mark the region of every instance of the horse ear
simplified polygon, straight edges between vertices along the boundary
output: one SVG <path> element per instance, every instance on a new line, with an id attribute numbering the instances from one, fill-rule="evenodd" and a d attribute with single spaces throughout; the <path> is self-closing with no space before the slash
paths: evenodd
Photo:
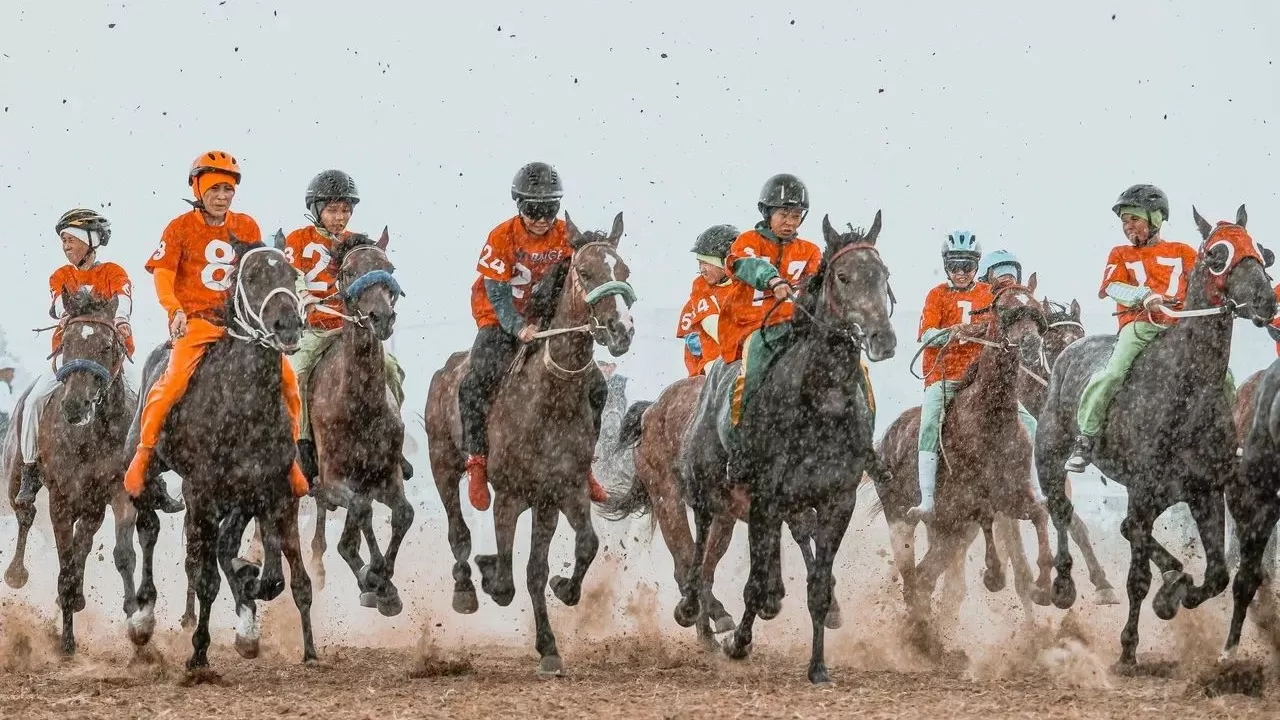
<path id="1" fill-rule="evenodd" d="M 871 227 L 864 237 L 863 242 L 871 245 L 875 245 L 882 227 L 882 211 L 878 209 L 875 216 Z"/>
<path id="2" fill-rule="evenodd" d="M 286 246 L 286 237 L 283 232 L 282 228 L 278 228 L 274 236 L 274 247 L 279 250 L 285 250 Z"/>
<path id="3" fill-rule="evenodd" d="M 1031 293 L 1034 294 L 1038 283 L 1038 280 L 1036 272 L 1032 272 L 1027 282 L 1027 286 Z"/>
<path id="4" fill-rule="evenodd" d="M 831 224 L 829 218 L 829 214 L 824 214 L 822 221 L 822 230 L 824 239 L 829 248 L 834 246 L 839 240 L 840 236 L 834 229 Z"/>
<path id="5" fill-rule="evenodd" d="M 380 249 L 385 251 L 389 242 L 389 233 L 388 226 L 385 226 L 379 238 L 376 243 L 376 246 Z"/>
<path id="6" fill-rule="evenodd" d="M 581 234 L 580 230 L 572 220 L 567 210 L 565 213 L 566 233 L 570 246 L 576 246 Z"/>
<path id="7" fill-rule="evenodd" d="M 1247 226 L 1247 213 L 1245 204 L 1241 204 L 1237 211 L 1236 220 L 1237 225 L 1243 228 Z"/>
<path id="8" fill-rule="evenodd" d="M 620 211 L 614 218 L 610 234 L 608 240 L 612 246 L 617 246 L 623 234 L 624 230 L 623 213 Z"/>
<path id="9" fill-rule="evenodd" d="M 63 285 L 60 291 L 60 296 L 62 301 L 64 312 L 69 314 L 71 310 L 74 306 L 71 293 L 69 291 L 66 285 Z"/>
<path id="10" fill-rule="evenodd" d="M 1212 232 L 1212 227 L 1198 212 L 1198 211 L 1193 204 L 1193 218 L 1198 229 L 1203 239 L 1207 239 Z"/>
<path id="11" fill-rule="evenodd" d="M 1070 305 L 1071 315 L 1075 320 L 1079 321 L 1081 317 L 1081 308 L 1079 304 L 1078 300 L 1073 299 Z"/>

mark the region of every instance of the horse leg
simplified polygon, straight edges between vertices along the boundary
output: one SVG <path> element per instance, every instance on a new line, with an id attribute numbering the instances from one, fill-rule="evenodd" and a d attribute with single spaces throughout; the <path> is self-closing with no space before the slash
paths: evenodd
<path id="1" fill-rule="evenodd" d="M 692 534 L 677 479 L 667 464 L 660 464 L 650 470 L 641 471 L 638 461 L 635 482 L 643 482 L 651 500 L 651 511 L 661 531 L 664 542 L 672 558 L 676 584 L 682 595 L 674 610 L 675 621 L 682 627 L 691 627 L 697 619 L 698 609 L 696 596 L 692 595 L 687 586 L 692 576 L 692 565 L 695 561 Z M 637 449 L 637 456 L 642 451 Z"/>
<path id="2" fill-rule="evenodd" d="M 220 588 L 220 582 L 217 555 L 219 525 L 212 513 L 193 506 L 189 503 L 187 511 L 192 520 L 186 523 L 187 547 L 188 556 L 194 558 L 193 564 L 196 569 L 196 593 L 199 600 L 199 613 L 196 628 L 192 637 L 193 652 L 186 665 L 189 672 L 208 667 L 207 653 L 210 642 L 209 621 L 213 605 Z"/>
<path id="3" fill-rule="evenodd" d="M 286 507 L 294 501 L 290 499 L 280 501 L 281 505 L 268 514 L 260 515 L 256 518 L 257 534 L 260 538 L 262 559 L 261 576 L 253 589 L 251 599 L 269 601 L 274 599 L 284 592 L 285 582 L 283 573 L 280 530 L 282 517 Z"/>
<path id="4" fill-rule="evenodd" d="M 794 540 L 799 547 L 806 569 L 806 573 L 811 576 L 814 571 L 816 539 L 815 539 L 818 517 L 816 511 L 810 510 L 794 516 L 787 521 Z M 839 605 L 835 598 L 833 592 L 824 621 L 827 629 L 839 629 L 842 625 L 842 617 Z"/>
<path id="5" fill-rule="evenodd" d="M 853 513 L 856 500 L 856 493 L 850 493 L 833 503 L 828 503 L 818 514 L 812 534 L 814 545 L 814 560 L 807 577 L 808 599 L 813 635 L 808 677 L 812 684 L 820 686 L 833 686 L 825 661 L 825 629 L 833 627 L 827 614 L 834 609 L 834 587 L 835 581 L 832 567 Z"/>
<path id="6" fill-rule="evenodd" d="M 315 584 L 317 589 L 324 589 L 326 574 L 323 556 L 327 549 L 326 532 L 327 509 L 324 503 L 317 499 L 314 531 L 311 543 L 311 555 L 312 571 L 315 576 Z"/>
<path id="7" fill-rule="evenodd" d="M 303 641 L 303 663 L 310 663 L 318 660 L 315 646 L 310 612 L 312 601 L 312 583 L 307 571 L 302 555 L 298 516 L 299 502 L 291 501 L 281 517 L 282 523 L 279 533 L 282 541 L 282 551 L 290 569 L 291 592 L 300 616 Z"/>
<path id="8" fill-rule="evenodd" d="M 450 473 L 446 479 L 437 483 L 437 487 L 446 515 L 448 526 L 447 536 L 454 558 L 452 573 L 454 588 L 452 599 L 452 607 L 454 611 L 463 614 L 475 613 L 478 609 L 478 601 L 474 584 L 471 579 L 471 534 L 461 510 L 458 476 L 460 472 L 456 474 Z M 437 478 L 443 477 L 439 472 L 433 472 Z"/>
<path id="9" fill-rule="evenodd" d="M 1264 518 L 1270 523 L 1255 524 L 1247 520 L 1237 520 L 1237 536 L 1239 540 L 1239 564 L 1233 584 L 1233 610 L 1227 639 L 1220 660 L 1226 660 L 1233 657 L 1240 640 L 1244 621 L 1249 608 L 1266 575 L 1262 567 L 1263 557 L 1270 533 L 1265 536 L 1257 530 L 1274 526 L 1276 512 L 1265 512 Z"/>
<path id="10" fill-rule="evenodd" d="M 1052 603 L 1060 609 L 1068 609 L 1073 606 L 1077 596 L 1075 584 L 1071 576 L 1073 562 L 1069 542 L 1069 530 L 1074 514 L 1073 504 L 1066 491 L 1065 471 L 1060 467 L 1056 467 L 1044 460 L 1050 453 L 1037 453 L 1039 474 L 1046 497 L 1047 508 L 1054 525 L 1058 540 L 1058 550 L 1053 562 L 1057 575 L 1052 584 L 1051 595 Z"/>
<path id="11" fill-rule="evenodd" d="M 388 617 L 398 615 L 402 610 L 402 603 L 396 587 L 393 582 L 396 561 L 400 547 L 413 521 L 415 513 L 411 503 L 406 499 L 402 482 L 395 482 L 387 504 L 391 510 L 391 535 L 384 560 L 386 577 L 382 591 L 378 595 L 378 609 L 381 614 Z"/>
<path id="12" fill-rule="evenodd" d="M 28 535 L 36 516 L 36 508 L 34 503 L 13 509 L 18 525 L 14 555 L 4 576 L 6 584 L 15 589 L 24 587 L 29 578 L 29 573 L 25 565 L 25 557 Z"/>
<path id="13" fill-rule="evenodd" d="M 542 505 L 534 508 L 530 548 L 526 574 L 527 586 L 533 606 L 535 621 L 535 646 L 540 656 L 538 674 L 542 676 L 557 676 L 561 674 L 563 666 L 550 623 L 545 593 L 549 573 L 548 558 L 549 548 L 558 523 L 560 509 L 550 505 Z M 510 569 L 510 550 L 508 545 L 506 560 L 509 581 Z M 576 544 L 580 552 L 583 545 L 581 532 Z M 499 553 L 503 552 L 501 538 L 499 544 Z M 514 532 L 514 521 L 509 524 Z M 484 580 L 489 581 L 487 573 Z"/>
<path id="14" fill-rule="evenodd" d="M 1043 606 L 1049 606 L 1051 599 L 1051 588 L 1053 557 L 1049 537 L 1049 520 L 1047 512 L 1039 511 L 1032 514 L 1031 520 L 1036 533 L 1037 549 L 1037 562 L 1038 574 L 1035 582 L 1035 586 L 1030 596 L 1035 604 Z M 1020 535 L 1017 550 L 1019 558 L 1025 567 L 1025 560 Z M 1073 512 L 1073 523 L 1075 517 Z"/>
<path id="15" fill-rule="evenodd" d="M 937 582 L 945 570 L 957 561 L 957 556 L 963 556 L 968 546 L 967 528 L 935 528 L 931 536 L 929 549 L 916 567 L 912 595 L 908 600 L 909 609 L 913 623 L 927 623 L 931 615 L 932 596 L 935 590 Z"/>
<path id="16" fill-rule="evenodd" d="M 348 565 L 356 578 L 360 595 L 360 606 L 373 608 L 376 604 L 376 597 L 366 575 L 366 566 L 360 554 L 361 532 L 365 514 L 371 512 L 367 495 L 357 494 L 351 497 L 348 503 L 345 521 L 337 546 L 339 554 Z"/>
<path id="17" fill-rule="evenodd" d="M 724 633 L 734 629 L 734 621 L 714 594 L 714 582 L 716 569 L 729 548 L 737 520 L 729 513 L 722 513 L 714 518 L 708 532 L 707 550 L 703 562 L 703 588 L 700 601 L 702 607 L 706 608 L 705 618 L 714 633 Z"/>
<path id="18" fill-rule="evenodd" d="M 73 546 L 76 518 L 61 508 L 54 507 L 61 504 L 51 497 L 50 511 L 59 567 L 57 586 L 58 590 L 57 600 L 62 614 L 62 629 L 61 650 L 64 655 L 72 655 L 75 651 L 73 628 L 74 602 L 72 596 L 74 589 L 74 573 Z"/>
<path id="19" fill-rule="evenodd" d="M 160 530 L 158 515 L 154 509 L 137 510 L 135 527 L 142 556 L 142 569 L 137 596 L 137 609 L 129 619 L 127 629 L 130 640 L 136 646 L 144 646 L 148 644 L 155 628 L 154 611 L 157 595 L 154 578 L 154 553 Z"/>
<path id="20" fill-rule="evenodd" d="M 260 628 L 256 610 L 256 583 L 251 569 L 238 557 L 243 533 L 247 526 L 250 517 L 242 510 L 237 508 L 231 511 L 221 523 L 216 536 L 216 560 L 227 580 L 234 602 L 235 610 L 238 620 L 235 632 L 235 649 L 241 657 L 248 659 L 257 658 L 259 650 Z"/>
<path id="21" fill-rule="evenodd" d="M 512 568 L 515 533 L 518 516 L 526 507 L 521 499 L 509 492 L 498 492 L 494 498 L 493 507 L 496 543 L 496 555 L 476 555 L 476 563 L 481 572 L 482 580 L 482 588 L 498 605 L 505 607 L 512 602 L 515 592 Z"/>
<path id="22" fill-rule="evenodd" d="M 136 589 L 134 575 L 136 567 L 136 554 L 134 548 L 134 537 L 137 512 L 127 494 L 118 491 L 111 504 L 115 529 L 115 545 L 113 551 L 113 561 L 122 581 L 124 599 L 123 608 L 126 619 L 137 610 Z"/>
<path id="23" fill-rule="evenodd" d="M 598 549 L 599 541 L 591 520 L 591 510 L 589 497 L 576 493 L 570 493 L 563 498 L 561 508 L 575 534 L 575 559 L 573 572 L 570 578 L 559 576 L 552 577 L 550 583 L 552 591 L 565 605 L 576 606 L 580 599 L 582 585 L 587 571 L 595 559 Z"/>
<path id="24" fill-rule="evenodd" d="M 1127 590 L 1129 603 L 1127 620 L 1121 634 L 1122 651 L 1118 664 L 1122 667 L 1130 667 L 1136 664 L 1136 650 L 1139 638 L 1139 619 L 1141 607 L 1150 589 L 1151 574 L 1150 563 L 1153 559 L 1151 551 L 1152 542 L 1151 537 L 1152 527 L 1157 513 L 1133 503 L 1131 493 L 1128 513 L 1121 526 L 1121 534 L 1129 542 L 1131 550 L 1130 566 L 1127 582 Z M 1059 526 L 1060 544 L 1066 541 L 1066 533 Z"/>
<path id="25" fill-rule="evenodd" d="M 989 592 L 998 592 L 1005 587 L 1007 580 L 1004 571 L 1003 563 L 998 554 L 995 542 L 993 528 L 993 518 L 987 517 L 980 520 L 980 526 L 983 534 L 985 549 L 984 557 L 986 566 L 983 573 L 983 582 Z"/>
<path id="26" fill-rule="evenodd" d="M 1089 573 L 1090 581 L 1098 592 L 1094 604 L 1101 605 L 1114 605 L 1119 604 L 1119 600 L 1112 585 L 1108 579 L 1104 568 L 1098 559 L 1092 544 L 1087 527 L 1078 514 L 1073 512 L 1069 529 L 1070 538 L 1075 541 L 1081 552 Z"/>
<path id="27" fill-rule="evenodd" d="M 753 641 L 753 627 L 755 619 L 780 600 L 772 597 L 774 590 L 771 586 L 772 555 L 780 544 L 781 518 L 764 502 L 758 501 L 752 503 L 748 513 L 748 529 L 750 568 L 743 592 L 744 602 L 744 614 L 736 630 L 724 639 L 722 646 L 725 654 L 732 659 L 743 659 L 750 654 Z"/>
<path id="28" fill-rule="evenodd" d="M 958 539 L 965 551 L 956 553 L 952 561 L 947 565 L 942 577 L 943 584 L 940 597 L 938 614 L 948 623 L 953 625 L 958 623 L 963 602 L 967 595 L 966 574 L 967 551 L 976 540 L 981 528 L 975 523 L 968 523 Z M 934 529 L 931 525 L 926 525 L 926 537 L 931 548 L 937 540 Z M 910 563 L 914 569 L 915 560 L 913 556 Z M 914 528 L 912 528 L 912 538 L 914 541 Z"/>
<path id="29" fill-rule="evenodd" d="M 894 566 L 902 583 L 903 601 L 910 605 L 916 593 L 916 560 L 915 543 L 916 523 L 909 523 L 901 519 L 893 520 L 885 516 L 890 532 L 890 543 Z M 960 597 L 963 598 L 963 567 L 961 567 L 960 582 Z M 931 539 L 929 544 L 931 548 L 933 544 Z M 932 533 L 931 529 L 927 532 Z"/>
<path id="30" fill-rule="evenodd" d="M 1013 574 L 1015 592 L 1021 602 L 1026 622 L 1030 622 L 1034 615 L 1033 586 L 1030 567 L 1027 561 L 1018 520 L 1001 515 L 995 518 L 993 525 L 998 547 L 1002 548 Z M 1048 604 L 1048 596 L 1046 592 L 1043 604 Z M 1045 521 L 1047 525 L 1047 514 L 1043 514 Z M 1052 557 L 1048 555 L 1050 564 Z"/>
<path id="31" fill-rule="evenodd" d="M 1225 558 L 1225 515 L 1224 496 L 1220 491 L 1204 495 L 1194 495 L 1190 498 L 1189 506 L 1197 527 L 1205 553 L 1206 567 L 1204 579 L 1202 585 L 1189 587 L 1182 601 L 1183 607 L 1190 609 L 1197 607 L 1207 600 L 1221 594 L 1227 587 L 1230 577 Z"/>
<path id="32" fill-rule="evenodd" d="M 714 519 L 710 505 L 704 500 L 693 505 L 694 523 L 694 541 L 693 560 L 690 570 L 690 575 L 683 587 L 684 593 L 680 604 L 688 608 L 696 608 L 696 626 L 698 638 L 710 647 L 714 647 L 714 637 L 710 623 L 709 608 L 704 601 L 710 582 L 706 576 L 706 567 L 710 532 Z"/>
<path id="33" fill-rule="evenodd" d="M 188 552 L 184 557 L 184 569 L 187 579 L 186 601 L 183 615 L 180 620 L 180 626 L 185 630 L 190 630 L 197 625 L 197 605 L 196 588 L 199 582 L 199 574 L 201 570 L 198 557 Z M 184 530 L 191 521 L 192 516 L 189 510 L 184 519 Z"/>

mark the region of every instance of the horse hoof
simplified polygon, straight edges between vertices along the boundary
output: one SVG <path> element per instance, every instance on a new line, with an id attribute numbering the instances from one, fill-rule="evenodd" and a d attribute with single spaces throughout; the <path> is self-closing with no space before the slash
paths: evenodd
<path id="1" fill-rule="evenodd" d="M 1077 596 L 1074 581 L 1068 576 L 1059 575 L 1055 580 L 1053 585 L 1052 598 L 1053 604 L 1060 609 L 1068 609 L 1073 606 Z"/>
<path id="2" fill-rule="evenodd" d="M 73 612 L 80 612 L 84 610 L 86 606 L 86 598 L 82 593 L 77 595 L 73 602 Z"/>
<path id="3" fill-rule="evenodd" d="M 811 669 L 808 674 L 809 680 L 816 688 L 823 689 L 835 688 L 835 684 L 830 678 L 829 672 L 825 665 L 821 665 Z"/>
<path id="4" fill-rule="evenodd" d="M 1095 604 L 1100 606 L 1111 605 L 1117 605 L 1121 603 L 1114 589 L 1110 587 L 1097 588 L 1097 595 L 1095 599 Z"/>
<path id="5" fill-rule="evenodd" d="M 370 608 L 377 607 L 377 597 L 376 593 L 370 592 L 361 592 L 359 596 L 359 603 L 361 607 Z"/>
<path id="6" fill-rule="evenodd" d="M 842 612 L 840 607 L 833 599 L 827 613 L 824 623 L 825 628 L 831 630 L 836 630 L 841 628 L 843 624 Z"/>
<path id="7" fill-rule="evenodd" d="M 1032 587 L 1028 593 L 1029 597 L 1033 604 L 1042 607 L 1046 607 L 1052 604 L 1052 593 L 1050 589 L 1036 585 Z"/>
<path id="8" fill-rule="evenodd" d="M 993 571 L 990 569 L 985 569 L 982 574 L 984 584 L 989 592 L 999 592 L 1004 589 L 1006 582 L 1006 578 L 1003 572 L 999 571 Z"/>
<path id="9" fill-rule="evenodd" d="M 1152 607 L 1156 615 L 1162 620 L 1168 621 L 1175 617 L 1187 593 L 1187 585 L 1191 583 L 1190 576 L 1183 572 L 1172 570 L 1164 573 L 1162 577 L 1163 583 L 1152 602 Z"/>
<path id="10" fill-rule="evenodd" d="M 190 630 L 196 626 L 196 619 L 194 615 L 184 614 L 180 620 L 180 627 L 185 630 Z"/>
<path id="11" fill-rule="evenodd" d="M 782 603 L 781 598 L 768 598 L 763 602 L 758 614 L 760 618 L 767 621 L 776 618 L 781 611 Z"/>
<path id="12" fill-rule="evenodd" d="M 570 579 L 560 576 L 556 576 L 551 579 L 550 583 L 552 591 L 561 602 L 567 606 L 576 606 L 580 600 L 581 590 L 581 586 L 576 586 Z"/>
<path id="13" fill-rule="evenodd" d="M 723 641 L 722 648 L 725 655 L 731 659 L 740 660 L 747 658 L 750 654 L 751 650 L 751 642 L 741 647 L 737 642 L 736 637 L 730 636 Z"/>
<path id="14" fill-rule="evenodd" d="M 127 633 L 130 640 L 135 646 L 142 646 L 148 644 L 154 632 L 155 626 L 155 621 L 153 609 L 149 606 L 134 613 L 127 622 Z"/>
<path id="15" fill-rule="evenodd" d="M 377 601 L 377 608 L 381 615 L 385 617 L 393 617 L 399 615 L 403 609 L 403 605 L 401 599 L 396 590 L 393 588 L 385 595 L 378 596 Z"/>
<path id="16" fill-rule="evenodd" d="M 260 649 L 260 643 L 258 639 L 245 638 L 237 635 L 234 642 L 235 648 L 240 657 L 247 659 L 257 659 Z"/>
<path id="17" fill-rule="evenodd" d="M 472 614 L 478 611 L 478 601 L 474 587 L 464 590 L 455 590 L 452 602 L 452 607 L 455 612 L 462 614 Z"/>
<path id="18" fill-rule="evenodd" d="M 675 607 L 673 615 L 675 620 L 679 626 L 687 628 L 693 626 L 697 620 L 699 611 L 699 604 L 695 598 L 683 597 Z"/>
<path id="19" fill-rule="evenodd" d="M 481 571 L 481 588 L 487 594 L 493 595 L 498 574 L 497 559 L 496 555 L 478 555 L 474 557 L 477 568 Z"/>
<path id="20" fill-rule="evenodd" d="M 550 655 L 541 658 L 537 672 L 539 677 L 560 677 L 563 673 L 563 663 L 559 655 Z"/>
<path id="21" fill-rule="evenodd" d="M 220 675 L 206 666 L 189 667 L 186 676 L 179 684 L 186 687 L 203 684 L 221 685 L 223 682 Z"/>
<path id="22" fill-rule="evenodd" d="M 232 573 L 240 583 L 245 584 L 257 579 L 260 574 L 260 565 L 238 557 L 231 560 L 231 565 Z"/>
<path id="23" fill-rule="evenodd" d="M 74 637 L 68 636 L 63 639 L 60 648 L 60 652 L 63 660 L 69 660 L 76 654 L 77 646 Z"/>
<path id="24" fill-rule="evenodd" d="M 714 634 L 721 634 L 730 632 L 736 629 L 736 625 L 733 619 L 726 613 L 712 617 L 712 625 Z"/>
<path id="25" fill-rule="evenodd" d="M 5 582 L 9 587 L 16 589 L 20 589 L 25 586 L 29 578 L 29 574 L 26 568 L 22 566 L 11 566 L 6 572 L 4 576 Z"/>

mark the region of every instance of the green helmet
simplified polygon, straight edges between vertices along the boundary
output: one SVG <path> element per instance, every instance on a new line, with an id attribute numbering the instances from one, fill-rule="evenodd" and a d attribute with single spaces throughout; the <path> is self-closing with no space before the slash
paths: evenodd
<path id="1" fill-rule="evenodd" d="M 1129 207 L 1141 208 L 1148 213 L 1148 221 L 1153 220 L 1151 213 L 1158 211 L 1161 215 L 1161 222 L 1151 222 L 1152 228 L 1158 228 L 1162 222 L 1170 217 L 1170 209 L 1168 199 L 1164 192 L 1154 185 L 1146 184 L 1137 184 L 1130 187 L 1120 194 L 1112 208 L 1113 213 L 1120 216 L 1122 208 Z"/>
<path id="2" fill-rule="evenodd" d="M 797 207 L 807 211 L 811 207 L 807 188 L 799 178 L 792 174 L 782 173 L 769 178 L 761 189 L 757 207 L 765 219 L 769 218 L 773 209 L 785 207 Z"/>
<path id="3" fill-rule="evenodd" d="M 691 251 L 695 254 L 722 259 L 727 256 L 730 248 L 740 233 L 734 225 L 723 224 L 710 227 L 699 234 Z"/>

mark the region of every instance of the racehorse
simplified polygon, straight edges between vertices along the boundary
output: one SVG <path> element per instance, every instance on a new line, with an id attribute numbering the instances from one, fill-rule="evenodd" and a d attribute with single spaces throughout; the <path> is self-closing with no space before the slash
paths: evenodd
<path id="1" fill-rule="evenodd" d="M 745 404 L 737 428 L 739 447 L 731 454 L 727 482 L 744 485 L 751 500 L 747 511 L 751 563 L 743 593 L 746 610 L 735 632 L 723 641 L 724 653 L 735 659 L 749 655 L 756 616 L 771 620 L 780 610 L 784 589 L 781 572 L 780 532 L 785 519 L 804 550 L 813 552 L 807 568 L 808 604 L 813 632 L 808 677 L 816 685 L 830 685 L 824 650 L 826 618 L 834 586 L 832 564 L 852 515 L 874 425 L 867 382 L 860 359 L 864 351 L 872 362 L 893 356 L 897 341 L 890 322 L 889 272 L 875 247 L 882 221 L 878 211 L 869 231 L 836 232 L 824 216 L 823 232 L 826 243 L 821 266 L 797 301 L 797 318 L 792 324 L 793 338 L 766 369 L 754 396 Z M 701 482 L 723 483 L 724 469 L 698 465 L 702 458 L 693 457 L 689 479 L 695 517 L 695 559 L 705 554 L 714 507 L 705 499 L 720 491 L 696 486 Z M 720 414 L 701 407 L 689 434 L 695 438 L 698 423 L 715 422 Z M 693 563 L 695 597 L 703 598 L 701 563 Z M 703 396 L 718 387 L 708 380 Z M 728 393 L 717 400 L 728 405 Z"/>
<path id="2" fill-rule="evenodd" d="M 231 272 L 225 335 L 210 347 L 192 377 L 187 392 L 168 415 L 149 473 L 172 469 L 184 479 L 183 491 L 187 506 L 185 523 L 188 583 L 195 588 L 200 606 L 188 670 L 208 668 L 209 616 L 220 586 L 219 565 L 227 578 L 239 620 L 235 646 L 242 657 L 255 657 L 258 651 L 257 599 L 270 600 L 284 590 L 281 550 L 290 564 L 292 593 L 301 616 L 305 662 L 316 660 L 310 617 L 311 583 L 303 562 L 297 524 L 297 508 L 288 477 L 296 452 L 290 419 L 282 399 L 282 352 L 296 351 L 304 321 L 295 288 L 297 274 L 278 249 L 231 239 L 237 260 Z M 136 645 L 146 645 L 154 628 L 155 589 L 152 568 L 156 523 L 154 509 L 139 509 L 138 531 L 143 551 L 143 572 L 138 611 L 130 620 L 130 637 Z M 264 562 L 261 571 L 236 557 L 249 519 L 255 519 L 263 532 Z M 144 392 L 166 370 L 168 350 L 167 343 L 153 351 L 144 368 Z M 135 417 L 130 446 L 135 446 L 140 417 Z"/>
<path id="3" fill-rule="evenodd" d="M 906 520 L 907 510 L 919 501 L 916 460 L 920 411 L 917 407 L 904 412 L 886 433 L 881 450 L 894 478 L 876 485 L 891 533 L 892 550 L 912 619 L 924 623 L 930 615 L 930 600 L 939 575 L 963 559 L 975 523 L 982 531 L 986 547 L 983 580 L 989 591 L 996 592 L 1005 586 L 1004 566 L 994 543 L 995 516 L 1032 520 L 1037 530 L 1040 574 L 1030 598 L 1046 605 L 1051 560 L 1046 517 L 1027 492 L 1033 438 L 1029 438 L 1018 416 L 1018 383 L 1025 365 L 1043 371 L 1043 336 L 1049 325 L 1043 308 L 1033 297 L 1036 281 L 1033 274 L 1028 286 L 1011 285 L 996 290 L 992 306 L 974 312 L 991 315 L 984 337 L 976 338 L 984 347 L 945 407 L 940 444 L 943 461 L 937 472 L 937 512 L 929 525 L 929 549 L 917 565 L 914 547 L 915 524 Z M 1005 548 L 1008 553 L 1023 552 L 1018 538 L 1015 547 Z"/>
<path id="4" fill-rule="evenodd" d="M 117 547 L 113 557 L 124 586 L 126 617 L 135 610 L 132 543 L 134 509 L 121 483 L 126 469 L 125 440 L 138 399 L 126 381 L 122 369 L 128 353 L 114 326 L 118 299 L 100 300 L 84 289 L 74 295 L 63 289 L 62 298 L 66 313 L 59 353 L 63 361 L 55 372 L 62 385 L 46 400 L 60 411 L 47 414 L 38 432 L 38 468 L 48 492 L 50 517 L 58 554 L 58 601 L 62 617 L 61 651 L 68 656 L 76 651 L 73 623 L 74 614 L 86 607 L 83 584 L 86 561 L 107 506 L 111 505 L 117 528 Z M 24 565 L 26 539 L 35 515 L 34 506 L 15 510 L 19 521 L 16 552 L 4 579 L 13 588 L 23 588 L 29 576 Z M 10 500 L 17 493 L 21 462 L 18 452 L 23 405 L 30 400 L 29 393 L 20 400 L 14 411 L 5 461 L 9 470 Z"/>
<path id="5" fill-rule="evenodd" d="M 622 213 L 616 215 L 610 234 L 581 230 L 565 215 L 572 256 L 555 267 L 533 292 L 529 314 L 533 323 L 543 329 L 539 341 L 526 346 L 500 387 L 490 413 L 488 479 L 496 492 L 493 507 L 498 554 L 475 557 L 482 576 L 482 589 L 504 608 L 513 600 L 512 558 L 516 520 L 528 508 L 534 512 L 526 582 L 536 618 L 536 648 L 540 654 L 539 675 L 559 675 L 563 667 L 548 616 L 545 593 L 549 573 L 548 550 L 562 511 L 575 532 L 575 563 L 572 578 L 554 577 L 550 584 L 555 595 L 567 606 L 579 603 L 583 579 L 599 547 L 593 526 L 587 480 L 597 439 L 588 392 L 605 380 L 592 357 L 594 342 L 606 346 L 614 357 L 627 353 L 635 329 L 628 309 L 636 296 L 628 281 L 629 269 L 616 248 L 624 230 Z M 470 531 L 462 517 L 458 485 L 465 468 L 456 388 L 467 369 L 468 352 L 455 352 L 433 376 L 424 413 L 433 476 L 449 521 L 448 537 L 455 558 L 453 608 L 460 613 L 473 613 L 478 606 L 470 569 Z"/>
<path id="6" fill-rule="evenodd" d="M 1184 310 L 1164 310 L 1181 321 L 1162 333 L 1136 358 L 1126 380 L 1109 406 L 1105 433 L 1099 437 L 1092 462 L 1104 475 L 1128 487 L 1129 504 L 1120 532 L 1130 542 L 1131 556 L 1127 585 L 1129 603 L 1128 618 L 1121 635 L 1120 669 L 1136 665 L 1140 608 L 1150 589 L 1152 561 L 1161 569 L 1163 584 L 1151 603 L 1158 617 L 1168 621 L 1180 606 L 1194 608 L 1225 590 L 1229 577 L 1224 556 L 1224 488 L 1237 470 L 1237 443 L 1223 387 L 1227 371 L 1234 316 L 1247 318 L 1262 326 L 1275 314 L 1276 300 L 1264 268 L 1272 258 L 1265 256 L 1244 228 L 1248 217 L 1242 205 L 1234 222 L 1210 226 L 1193 207 L 1193 216 L 1203 240 L 1189 277 Z M 1059 540 L 1052 600 L 1060 608 L 1070 608 L 1076 596 L 1066 529 L 1072 514 L 1072 504 L 1065 491 L 1066 473 L 1063 466 L 1077 432 L 1076 416 L 1081 391 L 1092 374 L 1106 364 L 1116 336 L 1090 336 L 1065 349 L 1051 373 L 1048 398 L 1037 435 L 1037 461 Z M 1206 561 L 1204 583 L 1196 587 L 1180 562 L 1153 537 L 1152 529 L 1157 516 L 1179 501 L 1186 501 L 1196 522 Z"/>
<path id="7" fill-rule="evenodd" d="M 354 234 L 334 248 L 332 262 L 337 268 L 337 290 L 343 301 L 343 325 L 333 346 L 317 362 L 310 381 L 310 413 L 320 470 L 319 480 L 313 492 L 317 502 L 315 533 L 311 544 L 313 568 L 318 578 L 323 577 L 326 510 L 345 506 L 348 512 L 337 549 L 357 578 L 362 606 L 377 607 L 384 616 L 395 616 L 402 610 L 402 603 L 392 579 L 400 546 L 414 518 L 414 509 L 405 496 L 401 464 L 404 429 L 397 404 L 387 391 L 383 343 L 391 336 L 396 317 L 395 304 L 402 291 L 393 274 L 395 269 L 385 253 L 388 237 L 385 230 L 376 243 L 365 235 Z M 391 537 L 384 557 L 373 532 L 372 503 L 375 499 L 391 509 Z M 361 534 L 370 548 L 367 564 L 360 556 Z"/>

